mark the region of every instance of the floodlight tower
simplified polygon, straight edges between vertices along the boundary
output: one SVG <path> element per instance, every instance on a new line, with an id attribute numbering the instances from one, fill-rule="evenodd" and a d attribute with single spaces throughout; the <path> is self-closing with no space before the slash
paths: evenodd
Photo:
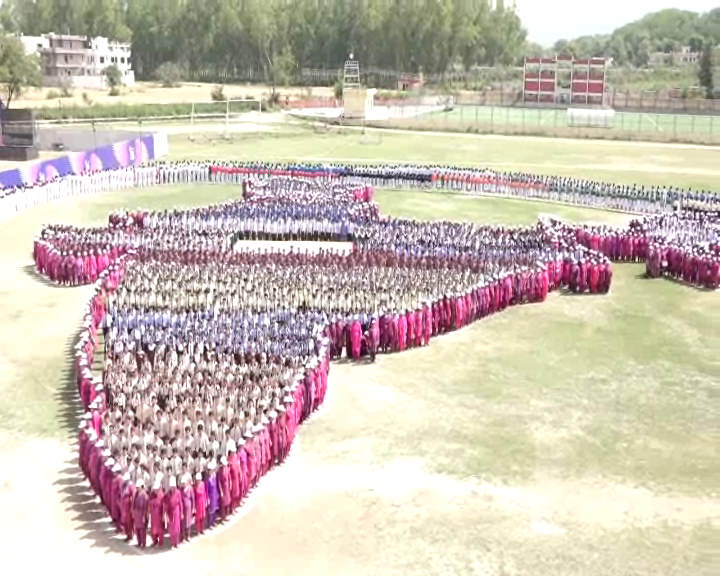
<path id="1" fill-rule="evenodd" d="M 364 119 L 373 115 L 375 90 L 361 87 L 360 69 L 359 62 L 354 59 L 354 55 L 351 53 L 345 62 L 343 78 L 343 117 L 350 119 Z"/>
<path id="2" fill-rule="evenodd" d="M 348 60 L 346 60 L 344 65 L 343 86 L 343 97 L 345 90 L 359 89 L 361 86 L 359 62 L 354 59 L 353 53 L 350 53 Z"/>

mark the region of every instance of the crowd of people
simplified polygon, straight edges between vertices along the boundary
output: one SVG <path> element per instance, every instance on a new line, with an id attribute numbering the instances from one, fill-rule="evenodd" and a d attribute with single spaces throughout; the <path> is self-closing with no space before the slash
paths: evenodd
<path id="1" fill-rule="evenodd" d="M 79 466 L 108 512 L 117 532 L 144 549 L 149 543 L 162 548 L 167 534 L 171 548 L 221 523 L 239 508 L 263 475 L 286 459 L 300 423 L 322 404 L 327 387 L 328 361 L 328 340 L 309 319 L 293 319 L 312 331 L 307 334 L 313 352 L 301 357 L 284 348 L 281 354 L 236 354 L 214 344 L 196 324 L 158 326 L 153 338 L 148 338 L 141 324 L 130 319 L 138 310 L 132 305 L 123 303 L 123 296 L 147 277 L 147 270 L 138 262 L 120 262 L 101 273 L 85 316 L 85 329 L 76 347 L 76 372 L 79 393 L 86 411 L 79 427 Z M 91 367 L 99 344 L 99 334 L 108 318 L 125 318 L 122 328 L 104 329 L 106 336 L 102 377 L 94 377 Z M 162 329 L 173 338 L 172 342 L 157 337 Z M 289 343 L 292 336 L 278 336 L 274 342 Z M 186 266 L 185 281 L 198 271 Z M 124 346 L 128 334 L 143 334 Z"/>
<path id="2" fill-rule="evenodd" d="M 600 252 L 612 261 L 627 262 L 645 262 L 647 275 L 650 279 L 667 276 L 699 288 L 714 290 L 720 286 L 720 219 L 703 214 L 688 213 L 680 214 L 674 213 L 632 220 L 627 227 L 620 228 L 603 225 L 575 226 L 576 239 L 580 244 Z"/>
<path id="3" fill-rule="evenodd" d="M 95 177 L 93 186 L 127 186 L 220 181 L 238 186 L 238 199 L 202 208 L 155 211 L 138 209 L 110 214 L 107 226 L 90 228 L 61 225 L 45 225 L 34 243 L 33 254 L 38 273 L 65 285 L 94 284 L 96 290 L 86 310 L 84 330 L 76 347 L 77 387 L 85 412 L 79 431 L 79 464 L 119 532 L 142 548 L 150 545 L 174 547 L 228 519 L 243 503 L 261 477 L 287 457 L 300 424 L 324 403 L 331 360 L 343 357 L 358 360 L 430 345 L 434 338 L 517 305 L 542 302 L 552 290 L 604 294 L 612 289 L 612 261 L 646 262 L 649 277 L 666 274 L 708 288 L 718 287 L 718 218 L 707 203 L 699 210 L 686 210 L 672 191 L 616 196 L 582 192 L 605 207 L 630 207 L 646 214 L 623 227 L 570 224 L 549 219 L 524 228 L 382 217 L 374 200 L 374 185 L 437 187 L 487 192 L 487 186 L 503 186 L 532 197 L 553 191 L 561 201 L 579 194 L 573 181 L 511 175 L 427 167 L 330 167 L 200 162 L 162 163 Z M 247 247 L 241 240 L 327 240 L 339 243 L 316 253 L 306 250 Z M 86 194 L 89 184 L 56 183 L 52 193 Z M 102 356 L 102 373 L 92 370 L 95 357 Z"/>
<path id="4" fill-rule="evenodd" d="M 426 223 L 380 217 L 368 186 L 311 179 L 282 178 L 247 182 L 247 203 L 263 205 L 263 223 L 280 216 L 308 221 L 292 237 L 346 239 L 344 227 L 325 229 L 321 224 L 330 213 L 355 226 L 352 250 L 328 249 L 321 252 L 236 249 L 231 238 L 237 226 L 258 215 L 235 201 L 206 208 L 164 212 L 142 211 L 111 215 L 107 228 L 45 227 L 35 245 L 37 271 L 69 284 L 95 281 L 95 293 L 86 312 L 85 330 L 76 348 L 77 389 L 86 412 L 80 428 L 79 464 L 119 532 L 142 548 L 148 544 L 173 546 L 220 523 L 240 506 L 261 477 L 286 458 L 299 425 L 324 402 L 330 360 L 345 356 L 357 359 L 429 345 L 432 339 L 515 305 L 543 301 L 551 290 L 565 287 L 576 292 L 608 292 L 612 275 L 606 258 L 577 242 L 571 233 L 546 222 L 521 229 L 444 222 Z M 102 375 L 95 375 L 91 367 L 97 353 L 103 356 Z M 294 198 L 299 198 L 304 208 L 288 210 Z"/>
<path id="5" fill-rule="evenodd" d="M 242 185 L 248 179 L 267 179 L 272 177 L 295 178 L 363 183 L 367 186 L 401 188 L 405 187 L 444 190 L 461 193 L 519 197 L 645 214 L 663 214 L 681 211 L 715 219 L 720 218 L 720 197 L 713 191 L 684 189 L 673 187 L 626 185 L 575 178 L 452 166 L 407 164 L 274 163 L 262 162 L 222 162 L 207 160 L 196 161 L 157 162 L 145 165 L 68 175 L 20 186 L 0 189 L 0 218 L 19 212 L 30 207 L 65 198 L 108 191 L 167 184 L 222 183 Z"/>

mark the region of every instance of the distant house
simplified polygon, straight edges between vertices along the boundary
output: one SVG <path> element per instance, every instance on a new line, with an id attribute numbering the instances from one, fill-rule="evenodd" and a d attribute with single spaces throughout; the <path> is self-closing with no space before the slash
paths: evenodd
<path id="1" fill-rule="evenodd" d="M 648 62 L 650 67 L 669 66 L 680 67 L 694 65 L 698 63 L 700 58 L 700 52 L 693 52 L 689 46 L 682 46 L 679 50 L 671 52 L 655 52 L 650 54 Z"/>
<path id="2" fill-rule="evenodd" d="M 116 42 L 103 37 L 89 38 L 85 36 L 47 34 L 38 37 L 22 36 L 20 38 L 28 54 L 40 54 L 44 86 L 65 86 L 77 88 L 103 89 L 108 88 L 104 70 L 115 64 L 122 74 L 124 86 L 133 85 L 135 80 L 131 62 L 131 44 Z"/>
<path id="3" fill-rule="evenodd" d="M 674 65 L 681 66 L 690 65 L 698 63 L 700 57 L 700 53 L 692 51 L 689 46 L 683 46 L 679 51 L 672 53 L 672 57 Z"/>
<path id="4" fill-rule="evenodd" d="M 402 75 L 398 80 L 398 90 L 405 91 L 412 91 L 421 88 L 423 84 L 423 80 L 421 75 Z"/>

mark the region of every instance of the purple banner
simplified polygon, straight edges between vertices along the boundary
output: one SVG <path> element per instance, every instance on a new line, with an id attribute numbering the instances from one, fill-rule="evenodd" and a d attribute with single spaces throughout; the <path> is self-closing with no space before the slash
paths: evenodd
<path id="1" fill-rule="evenodd" d="M 37 183 L 72 174 L 79 174 L 91 171 L 108 170 L 140 164 L 156 159 L 167 153 L 167 138 L 165 133 L 148 135 L 82 152 L 75 152 L 65 156 L 42 161 L 11 170 L 0 172 L 0 187 L 13 187 Z"/>

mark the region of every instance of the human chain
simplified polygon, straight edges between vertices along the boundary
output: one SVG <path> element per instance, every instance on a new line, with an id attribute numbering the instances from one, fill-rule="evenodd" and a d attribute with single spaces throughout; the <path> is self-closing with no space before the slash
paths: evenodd
<path id="1" fill-rule="evenodd" d="M 264 179 L 277 176 L 320 179 L 350 180 L 378 187 L 404 187 L 539 200 L 646 214 L 658 214 L 679 211 L 717 218 L 720 214 L 720 197 L 713 191 L 696 191 L 674 187 L 650 187 L 600 182 L 582 179 L 513 172 L 507 173 L 484 169 L 437 166 L 387 164 L 383 165 L 274 163 L 250 162 L 176 161 L 70 175 L 20 187 L 0 189 L 0 217 L 7 216 L 50 201 L 110 191 L 164 184 L 182 184 L 212 182 L 240 184 L 247 179 Z"/>
<path id="2" fill-rule="evenodd" d="M 220 162 L 210 165 L 211 179 L 216 182 L 240 182 L 249 177 L 268 177 L 277 176 L 330 179 L 351 179 L 368 183 L 378 187 L 400 188 L 404 187 L 454 191 L 464 193 L 509 196 L 632 212 L 653 214 L 681 209 L 697 212 L 708 212 L 717 216 L 720 212 L 720 198 L 713 191 L 698 191 L 659 187 L 632 186 L 574 178 L 539 175 L 523 172 L 501 172 L 488 169 L 431 165 L 393 164 L 370 165 L 329 163 L 325 164 L 234 162 Z"/>
<path id="3" fill-rule="evenodd" d="M 202 209 L 154 212 L 136 211 L 110 214 L 108 227 L 77 229 L 70 226 L 50 226 L 43 229 L 35 245 L 34 254 L 38 270 L 53 280 L 71 285 L 94 282 L 109 263 L 132 248 L 141 261 L 160 252 L 189 263 L 208 258 L 232 258 L 231 248 L 239 240 L 351 240 L 355 250 L 376 252 L 382 250 L 424 258 L 447 257 L 491 261 L 493 256 L 510 257 L 517 249 L 507 244 L 507 237 L 518 239 L 524 234 L 521 230 L 511 230 L 509 236 L 496 230 L 467 223 L 421 223 L 392 218 L 380 218 L 370 185 L 345 181 L 310 178 L 271 177 L 264 179 L 254 178 L 243 182 L 246 200 L 235 200 Z M 553 224 L 554 230 L 571 239 L 573 244 L 590 248 L 596 256 L 584 259 L 566 246 L 538 246 L 533 256 L 549 262 L 567 262 L 581 267 L 590 263 L 600 265 L 603 260 L 646 262 L 650 270 L 650 245 L 672 247 L 695 273 L 682 275 L 696 285 L 711 289 L 717 285 L 717 244 L 720 237 L 720 220 L 707 213 L 684 212 L 642 217 L 625 226 Z M 664 257 L 655 276 L 663 274 L 668 265 Z M 537 260 L 523 261 L 520 254 L 521 265 L 533 265 Z"/>
<path id="4" fill-rule="evenodd" d="M 243 198 L 201 208 L 162 211 L 138 210 L 109 214 L 107 227 L 83 228 L 64 225 L 44 226 L 33 247 L 37 272 L 65 285 L 95 283 L 95 292 L 85 312 L 84 330 L 76 347 L 75 369 L 78 394 L 86 411 L 79 429 L 79 465 L 119 532 L 145 549 L 149 536 L 152 546 L 164 547 L 166 534 L 172 547 L 225 521 L 241 507 L 262 476 L 286 459 L 300 426 L 325 400 L 330 361 L 345 356 L 354 361 L 431 345 L 434 339 L 515 306 L 542 303 L 553 290 L 602 295 L 611 291 L 613 271 L 609 260 L 647 262 L 652 277 L 659 257 L 669 260 L 661 271 L 707 288 L 718 288 L 717 221 L 710 215 L 684 212 L 646 216 L 623 227 L 572 225 L 551 219 L 520 228 L 447 221 L 426 222 L 382 216 L 373 200 L 375 190 L 363 179 L 304 175 L 243 175 Z M 324 240 L 332 243 L 314 253 L 306 249 L 256 248 L 255 240 Z M 96 354 L 103 356 L 102 376 L 94 376 L 93 365 Z M 203 170 L 187 172 L 202 181 Z"/>
<path id="5" fill-rule="evenodd" d="M 37 271 L 69 285 L 95 280 L 95 293 L 87 309 L 75 360 L 78 392 L 86 412 L 79 430 L 79 464 L 118 530 L 143 549 L 148 542 L 162 547 L 168 534 L 171 547 L 222 522 L 241 506 L 261 477 L 286 458 L 299 426 L 325 399 L 330 359 L 347 356 L 354 360 L 431 345 L 431 340 L 514 306 L 544 301 L 550 291 L 560 289 L 601 294 L 609 292 L 613 274 L 607 258 L 577 242 L 571 231 L 543 222 L 531 227 L 509 228 L 447 222 L 426 222 L 381 218 L 367 185 L 299 177 L 247 181 L 245 202 L 232 201 L 205 208 L 157 212 L 143 210 L 111 215 L 107 227 L 85 229 L 68 226 L 46 226 L 34 246 Z M 276 251 L 234 246 L 236 229 L 267 233 L 265 225 L 249 227 L 242 223 L 259 218 L 254 206 L 263 206 L 263 221 L 303 219 L 310 224 L 280 230 L 281 237 L 315 237 L 320 226 L 329 240 L 351 240 L 315 254 L 305 250 Z M 103 352 L 102 377 L 92 374 L 94 357 Z M 347 226 L 322 228 L 326 220 Z M 302 209 L 291 201 L 301 199 Z"/>

